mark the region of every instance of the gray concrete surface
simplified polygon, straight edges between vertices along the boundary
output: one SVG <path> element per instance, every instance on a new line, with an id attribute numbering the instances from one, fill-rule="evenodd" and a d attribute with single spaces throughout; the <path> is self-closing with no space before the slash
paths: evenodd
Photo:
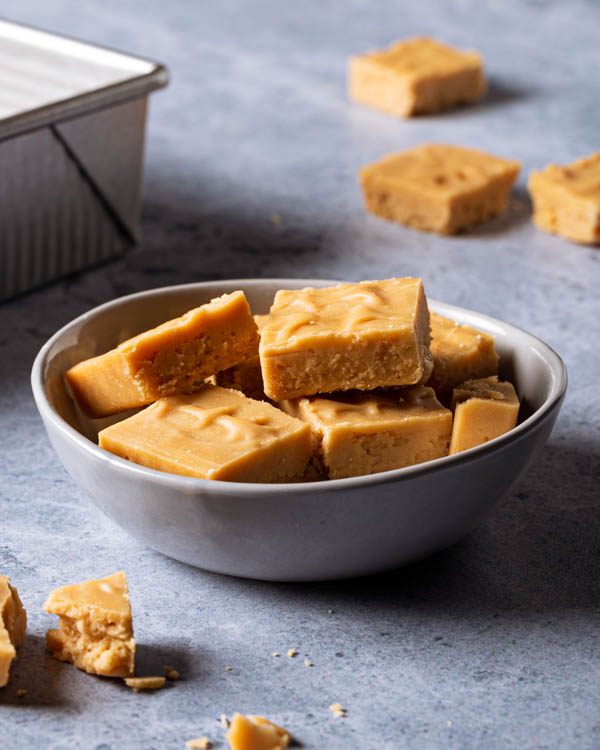
<path id="1" fill-rule="evenodd" d="M 171 67 L 172 85 L 151 100 L 142 243 L 125 258 L 0 306 L 0 569 L 17 584 L 29 613 L 29 631 L 9 685 L 0 691 L 0 746 L 9 748 L 176 749 L 203 733 L 225 748 L 219 715 L 237 710 L 265 714 L 288 728 L 302 746 L 313 750 L 431 748 L 600 748 L 599 572 L 600 534 L 600 456 L 599 323 L 600 250 L 573 245 L 534 229 L 524 186 L 528 171 L 552 161 L 565 162 L 600 148 L 599 4 L 592 2 L 374 2 L 348 1 L 288 3 L 265 0 L 207 2 L 4 0 L 5 16 L 160 59 Z M 316 585 L 274 585 L 215 576 L 177 563 L 142 547 L 100 515 L 64 472 L 47 441 L 33 403 L 27 376 L 36 351 L 57 328 L 92 306 L 128 292 L 191 280 L 259 276 L 343 277 L 352 280 L 406 274 L 423 276 L 428 295 L 504 318 L 542 337 L 566 359 L 571 383 L 561 417 L 548 446 L 512 496 L 476 532 L 450 550 L 410 568 L 371 579 Z M 426 140 L 477 146 L 524 162 L 511 211 L 467 234 L 451 239 L 413 232 L 365 215 L 356 181 L 357 168 L 382 155 Z M 343 89 L 346 56 L 419 32 L 483 51 L 492 85 L 482 103 L 443 115 L 402 122 L 348 103 Z M 88 676 L 44 653 L 43 636 L 53 619 L 40 609 L 50 588 L 123 568 L 128 572 L 142 674 L 172 663 L 183 678 L 156 695 L 134 694 L 117 682 Z M 338 700 L 347 710 L 346 719 L 333 718 L 327 707 Z M 300 651 L 296 659 L 270 657 L 291 647 Z"/>

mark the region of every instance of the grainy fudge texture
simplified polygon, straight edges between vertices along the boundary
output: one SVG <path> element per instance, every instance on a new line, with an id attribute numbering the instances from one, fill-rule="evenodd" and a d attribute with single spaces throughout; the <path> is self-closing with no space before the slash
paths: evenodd
<path id="1" fill-rule="evenodd" d="M 360 179 L 367 210 L 378 216 L 416 229 L 450 235 L 468 228 L 505 210 L 510 189 L 520 170 L 519 162 L 498 157 L 476 150 L 441 144 L 424 144 L 404 152 L 390 155 L 360 170 Z"/>
<path id="2" fill-rule="evenodd" d="M 291 737 L 286 730 L 259 716 L 244 716 L 236 712 L 233 716 L 226 736 L 231 750 L 283 750 L 288 747 Z"/>
<path id="3" fill-rule="evenodd" d="M 148 404 L 160 398 L 173 394 L 256 354 L 258 346 L 258 332 L 244 293 L 239 291 L 219 297 L 181 316 L 126 341 L 107 353 L 81 362 L 67 371 L 65 377 L 73 394 L 81 408 L 91 417 L 101 417 Z"/>
<path id="4" fill-rule="evenodd" d="M 486 378 L 471 380 L 454 389 L 452 400 L 454 416 L 449 455 L 478 446 L 509 431 L 516 426 L 520 404 L 514 386 L 508 382 L 499 382 L 497 375 Z"/>
<path id="5" fill-rule="evenodd" d="M 580 159 L 565 167 L 550 165 L 542 171 L 531 173 L 528 186 L 534 209 L 533 220 L 541 229 L 579 243 L 590 244 L 600 244 L 600 151 L 588 157 Z"/>
<path id="6" fill-rule="evenodd" d="M 439 111 L 461 103 L 479 99 L 486 92 L 486 84 L 481 57 L 475 52 L 458 50 L 432 39 L 418 37 L 394 43 L 386 49 L 352 57 L 349 62 L 348 73 L 349 97 L 359 103 L 402 117 Z"/>
<path id="7" fill-rule="evenodd" d="M 0 574 L 0 688 L 8 683 L 11 664 L 17 655 L 16 648 L 25 636 L 27 621 L 26 612 L 18 595 L 16 588 L 12 586 L 6 576 Z"/>
<path id="8" fill-rule="evenodd" d="M 265 393 L 270 399 L 279 400 L 318 393 L 356 389 L 367 390 L 382 386 L 406 385 L 424 382 L 431 375 L 432 364 L 429 346 L 429 313 L 421 279 L 401 278 L 341 285 L 319 289 L 307 288 L 296 291 L 281 290 L 277 293 L 268 318 L 262 330 L 259 350 Z"/>
<path id="9" fill-rule="evenodd" d="M 291 417 L 267 403 L 249 399 L 239 392 L 207 384 L 190 395 L 179 395 L 160 400 L 135 415 L 102 430 L 99 434 L 99 447 L 134 462 L 157 470 L 200 478 L 233 481 L 273 483 L 298 480 L 303 476 L 311 454 L 310 428 L 301 421 Z"/>
<path id="10" fill-rule="evenodd" d="M 73 663 L 77 667 L 89 673 L 114 677 L 128 677 L 134 675 L 135 645 L 126 575 L 122 571 L 97 580 L 90 580 L 77 584 L 64 586 L 51 592 L 43 606 L 45 611 L 59 616 L 59 628 L 47 630 L 46 646 L 56 658 Z"/>
<path id="11" fill-rule="evenodd" d="M 232 388 L 240 391 L 250 398 L 261 400 L 265 399 L 265 395 L 259 356 L 257 346 L 257 353 L 253 356 L 236 365 L 217 373 L 214 377 L 214 383 L 219 386 L 227 388 Z M 259 334 L 269 315 L 254 315 L 254 319 L 257 325 Z"/>
<path id="12" fill-rule="evenodd" d="M 442 403 L 449 404 L 455 387 L 467 380 L 486 377 L 498 373 L 498 357 L 494 345 L 494 338 L 490 335 L 436 314 L 430 312 L 431 328 L 431 350 L 433 361 L 433 370 L 427 385 L 431 386 Z"/>
<path id="13" fill-rule="evenodd" d="M 314 451 L 323 463 L 330 479 L 370 474 L 420 463 L 447 455 L 452 426 L 452 413 L 440 404 L 431 388 L 419 385 L 388 391 L 354 391 L 289 400 L 280 402 L 280 407 L 292 415 L 304 420 L 312 427 Z"/>

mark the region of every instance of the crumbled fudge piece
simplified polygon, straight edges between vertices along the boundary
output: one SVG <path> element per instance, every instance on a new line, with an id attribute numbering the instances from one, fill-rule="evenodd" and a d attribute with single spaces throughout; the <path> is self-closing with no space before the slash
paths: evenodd
<path id="1" fill-rule="evenodd" d="M 265 392 L 268 397 L 275 400 L 288 399 L 317 393 L 413 384 L 427 380 L 433 367 L 429 347 L 429 313 L 421 279 L 400 278 L 381 281 L 367 281 L 317 289 L 307 288 L 295 291 L 282 290 L 277 293 L 268 318 L 262 330 L 259 351 Z"/>
<path id="2" fill-rule="evenodd" d="M 217 298 L 174 319 L 125 341 L 113 350 L 75 365 L 65 373 L 65 378 L 78 404 L 90 417 L 102 417 L 144 405 L 192 386 L 217 372 L 244 360 L 258 352 L 258 332 L 244 293 L 238 291 Z"/>
<path id="3" fill-rule="evenodd" d="M 139 692 L 142 690 L 154 690 L 161 689 L 165 684 L 165 677 L 159 676 L 147 676 L 145 677 L 133 677 L 125 678 L 126 685 L 134 690 L 134 692 Z"/>
<path id="4" fill-rule="evenodd" d="M 468 380 L 490 376 L 498 373 L 498 356 L 495 349 L 493 336 L 453 321 L 434 313 L 430 313 L 431 325 L 431 350 L 433 361 L 433 370 L 427 385 L 433 387 L 439 400 L 447 406 L 450 402 L 453 388 Z"/>
<path id="5" fill-rule="evenodd" d="M 379 161 L 365 167 L 359 173 L 367 210 L 378 216 L 416 229 L 450 235 L 479 223 L 504 211 L 506 207 L 509 191 L 520 170 L 519 162 L 493 156 L 480 151 L 442 144 L 425 144 L 406 151 L 386 156 Z"/>
<path id="6" fill-rule="evenodd" d="M 134 673 L 135 645 L 126 575 L 122 571 L 97 580 L 90 580 L 77 584 L 64 586 L 51 592 L 44 605 L 44 611 L 59 616 L 59 628 L 47 630 L 46 646 L 56 658 L 73 663 L 77 667 L 89 673 L 114 677 L 131 677 Z"/>
<path id="7" fill-rule="evenodd" d="M 512 384 L 508 382 L 499 382 L 497 375 L 492 377 L 471 380 L 454 389 L 452 403 L 454 414 L 453 426 L 449 453 L 451 455 L 480 445 L 507 432 L 516 426 L 520 405 L 518 397 Z"/>
<path id="8" fill-rule="evenodd" d="M 153 469 L 200 478 L 233 481 L 277 483 L 299 479 L 305 471 L 311 452 L 310 430 L 306 424 L 283 413 L 268 403 L 251 400 L 239 392 L 206 384 L 192 394 L 174 396 L 160 400 L 133 416 L 107 427 L 99 433 L 99 446 L 117 455 Z"/>
<path id="9" fill-rule="evenodd" d="M 265 395 L 259 356 L 257 352 L 255 355 L 240 363 L 215 374 L 215 384 L 222 387 L 234 389 L 240 391 L 250 398 L 258 400 L 265 400 Z M 259 334 L 269 315 L 254 315 L 254 319 L 257 325 Z"/>
<path id="10" fill-rule="evenodd" d="M 580 159 L 565 167 L 550 165 L 542 171 L 531 173 L 528 186 L 534 208 L 533 221 L 542 229 L 579 243 L 590 244 L 600 243 L 600 151 L 588 157 Z"/>
<path id="11" fill-rule="evenodd" d="M 16 648 L 25 636 L 27 620 L 26 612 L 18 595 L 16 588 L 12 586 L 6 576 L 0 574 L 0 688 L 8 683 L 11 664 L 17 655 Z"/>
<path id="12" fill-rule="evenodd" d="M 236 712 L 232 717 L 230 727 L 226 735 L 231 750 L 284 750 L 289 744 L 291 737 L 286 730 L 259 716 L 244 716 Z"/>
<path id="13" fill-rule="evenodd" d="M 483 96 L 487 89 L 481 57 L 474 51 L 460 51 L 432 39 L 418 37 L 394 43 L 386 49 L 352 57 L 349 62 L 348 79 L 349 97 L 357 102 L 400 117 L 439 111 L 461 103 L 473 101 Z"/>
<path id="14" fill-rule="evenodd" d="M 313 431 L 314 449 L 321 458 L 330 479 L 364 475 L 403 467 L 442 457 L 447 455 L 452 426 L 452 413 L 440 404 L 431 388 L 423 386 L 412 386 L 396 390 L 363 392 L 355 391 L 282 401 L 280 405 L 286 412 L 305 420 Z"/>

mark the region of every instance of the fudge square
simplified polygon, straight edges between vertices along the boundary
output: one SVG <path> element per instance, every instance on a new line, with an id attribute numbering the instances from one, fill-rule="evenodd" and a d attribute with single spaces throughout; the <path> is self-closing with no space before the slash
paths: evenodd
<path id="1" fill-rule="evenodd" d="M 542 229 L 579 243 L 588 244 L 600 244 L 600 151 L 588 157 L 580 159 L 565 167 L 550 165 L 542 171 L 531 173 L 528 186 L 534 208 L 533 221 Z"/>
<path id="2" fill-rule="evenodd" d="M 453 390 L 452 407 L 454 417 L 449 455 L 478 446 L 513 429 L 517 422 L 520 403 L 514 387 L 510 382 L 499 382 L 497 375 L 486 378 L 469 380 Z"/>
<path id="3" fill-rule="evenodd" d="M 433 39 L 418 37 L 394 43 L 386 49 L 352 57 L 348 67 L 348 87 L 349 97 L 359 103 L 402 117 L 439 111 L 461 103 L 475 100 L 483 96 L 487 88 L 481 58 L 477 53 L 470 51 L 465 52 L 454 49 Z"/>
<path id="4" fill-rule="evenodd" d="M 106 428 L 99 433 L 99 446 L 121 457 L 150 468 L 186 476 L 230 481 L 275 483 L 298 480 L 305 471 L 312 451 L 310 429 L 305 423 L 286 414 L 267 403 L 249 399 L 241 393 L 206 383 L 192 394 L 178 395 L 160 400 L 133 416 Z"/>
<path id="5" fill-rule="evenodd" d="M 382 218 L 400 223 L 416 229 L 450 235 L 472 226 L 505 210 L 510 189 L 520 170 L 519 162 L 493 156 L 481 151 L 443 144 L 423 144 L 412 149 L 391 155 L 361 169 L 359 177 L 368 211 Z"/>
<path id="6" fill-rule="evenodd" d="M 255 355 L 238 364 L 217 373 L 214 377 L 214 384 L 222 387 L 234 389 L 240 391 L 250 398 L 261 400 L 265 400 L 265 395 L 259 356 L 258 351 Z M 254 319 L 260 334 L 268 315 L 254 315 Z"/>
<path id="7" fill-rule="evenodd" d="M 433 361 L 433 370 L 427 384 L 434 389 L 439 400 L 445 404 L 449 404 L 455 387 L 470 379 L 481 378 L 497 374 L 498 370 L 498 357 L 494 345 L 494 338 L 490 335 L 431 312 L 430 311 L 431 329 L 431 350 Z"/>
<path id="8" fill-rule="evenodd" d="M 447 455 L 452 427 L 452 413 L 440 404 L 432 388 L 419 385 L 386 391 L 377 390 L 369 392 L 356 391 L 282 401 L 278 404 L 285 411 L 306 421 L 311 426 L 315 453 L 321 458 L 330 479 L 334 479 L 370 474 L 420 463 Z"/>
<path id="9" fill-rule="evenodd" d="M 381 386 L 394 386 L 414 384 L 426 381 L 431 373 L 432 365 L 429 343 L 429 313 L 422 281 L 416 278 L 397 278 L 385 280 L 343 284 L 327 288 L 278 291 L 261 333 L 259 351 L 265 393 L 270 399 L 279 400 L 325 392 L 343 391 L 353 389 L 368 390 Z"/>
<path id="10" fill-rule="evenodd" d="M 131 677 L 134 673 L 135 651 L 131 612 L 126 575 L 122 570 L 104 578 L 61 587 L 51 592 L 44 605 L 44 611 L 59 616 L 59 628 L 48 629 L 46 637 L 47 648 L 59 660 L 68 661 L 88 673 L 114 677 Z"/>
<path id="11" fill-rule="evenodd" d="M 96 418 L 143 406 L 188 387 L 257 353 L 258 349 L 258 332 L 245 296 L 241 290 L 222 296 L 189 311 L 183 315 L 125 341 L 113 350 L 77 364 L 65 373 L 65 378 L 78 404 L 87 415 Z"/>

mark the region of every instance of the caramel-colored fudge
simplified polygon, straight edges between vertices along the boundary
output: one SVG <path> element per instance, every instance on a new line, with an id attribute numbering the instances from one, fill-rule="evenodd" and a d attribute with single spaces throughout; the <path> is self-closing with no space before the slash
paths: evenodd
<path id="1" fill-rule="evenodd" d="M 431 388 L 420 385 L 396 390 L 363 392 L 357 391 L 304 398 L 280 402 L 281 408 L 311 425 L 315 452 L 321 458 L 330 479 L 370 474 L 403 467 L 442 457 L 447 455 L 452 426 L 452 413 L 440 404 Z"/>
<path id="2" fill-rule="evenodd" d="M 131 677 L 134 673 L 135 645 L 126 575 L 122 571 L 97 580 L 90 580 L 56 589 L 50 593 L 44 605 L 44 611 L 59 616 L 59 629 L 48 629 L 46 637 L 47 648 L 58 659 L 70 662 L 80 669 L 89 673 L 113 677 Z"/>
<path id="3" fill-rule="evenodd" d="M 174 319 L 121 343 L 116 349 L 77 364 L 65 373 L 65 377 L 76 400 L 89 417 L 101 417 L 149 404 L 158 399 L 176 393 L 201 381 L 219 371 L 244 360 L 256 353 L 258 346 L 258 332 L 244 293 L 239 291 L 217 298 Z"/>
<path id="4" fill-rule="evenodd" d="M 248 359 L 223 371 L 219 372 L 215 375 L 215 384 L 222 387 L 235 389 L 240 391 L 250 398 L 262 401 L 265 397 L 260 360 L 257 346 L 257 353 Z M 254 315 L 254 319 L 257 325 L 259 334 L 269 315 Z"/>
<path id="5" fill-rule="evenodd" d="M 420 230 L 450 235 L 467 228 L 505 211 L 509 192 L 519 172 L 520 162 L 497 157 L 477 150 L 442 144 L 424 144 L 404 152 L 390 155 L 360 170 L 360 179 L 367 210 L 380 217 Z"/>
<path id="6" fill-rule="evenodd" d="M 430 312 L 431 328 L 431 350 L 433 361 L 433 371 L 427 385 L 433 387 L 439 400 L 445 404 L 449 404 L 454 388 L 467 380 L 486 377 L 498 373 L 498 356 L 495 350 L 493 336 L 464 325 L 460 325 L 449 319 Z"/>
<path id="7" fill-rule="evenodd" d="M 157 470 L 194 477 L 231 481 L 276 483 L 300 479 L 306 469 L 311 452 L 310 430 L 306 424 L 289 416 L 267 403 L 249 399 L 239 392 L 207 384 L 192 394 L 172 396 L 158 401 L 135 415 L 102 430 L 99 434 L 99 447 L 134 462 Z"/>
<path id="8" fill-rule="evenodd" d="M 231 750 L 283 750 L 288 747 L 291 737 L 286 730 L 259 716 L 244 716 L 236 712 L 231 719 L 230 727 L 226 735 Z"/>
<path id="9" fill-rule="evenodd" d="M 349 97 L 357 102 L 396 116 L 404 117 L 443 110 L 458 104 L 475 100 L 483 96 L 486 90 L 486 84 L 481 57 L 474 51 L 460 51 L 429 38 L 414 38 L 395 43 L 386 49 L 352 57 L 349 62 L 348 77 Z"/>
<path id="10" fill-rule="evenodd" d="M 265 393 L 270 399 L 279 400 L 314 394 L 354 389 L 367 390 L 382 386 L 396 386 L 425 382 L 431 373 L 432 364 L 429 346 L 429 313 L 421 279 L 399 278 L 380 281 L 367 281 L 320 289 L 306 288 L 295 291 L 282 290 L 277 293 L 268 318 L 262 330 L 259 350 Z"/>
<path id="11" fill-rule="evenodd" d="M 550 165 L 542 171 L 531 173 L 528 186 L 534 209 L 533 220 L 541 229 L 579 243 L 590 244 L 600 243 L 600 151 L 588 157 L 580 159 L 565 167 Z"/>
<path id="12" fill-rule="evenodd" d="M 5 686 L 9 679 L 9 674 L 12 661 L 17 658 L 16 649 L 24 637 L 27 623 L 26 612 L 18 595 L 16 588 L 12 586 L 6 576 L 0 574 L 0 687 Z"/>
<path id="13" fill-rule="evenodd" d="M 499 382 L 497 376 L 467 381 L 453 390 L 452 405 L 454 417 L 449 454 L 451 455 L 480 445 L 507 432 L 516 426 L 520 403 L 512 383 L 507 382 Z"/>

